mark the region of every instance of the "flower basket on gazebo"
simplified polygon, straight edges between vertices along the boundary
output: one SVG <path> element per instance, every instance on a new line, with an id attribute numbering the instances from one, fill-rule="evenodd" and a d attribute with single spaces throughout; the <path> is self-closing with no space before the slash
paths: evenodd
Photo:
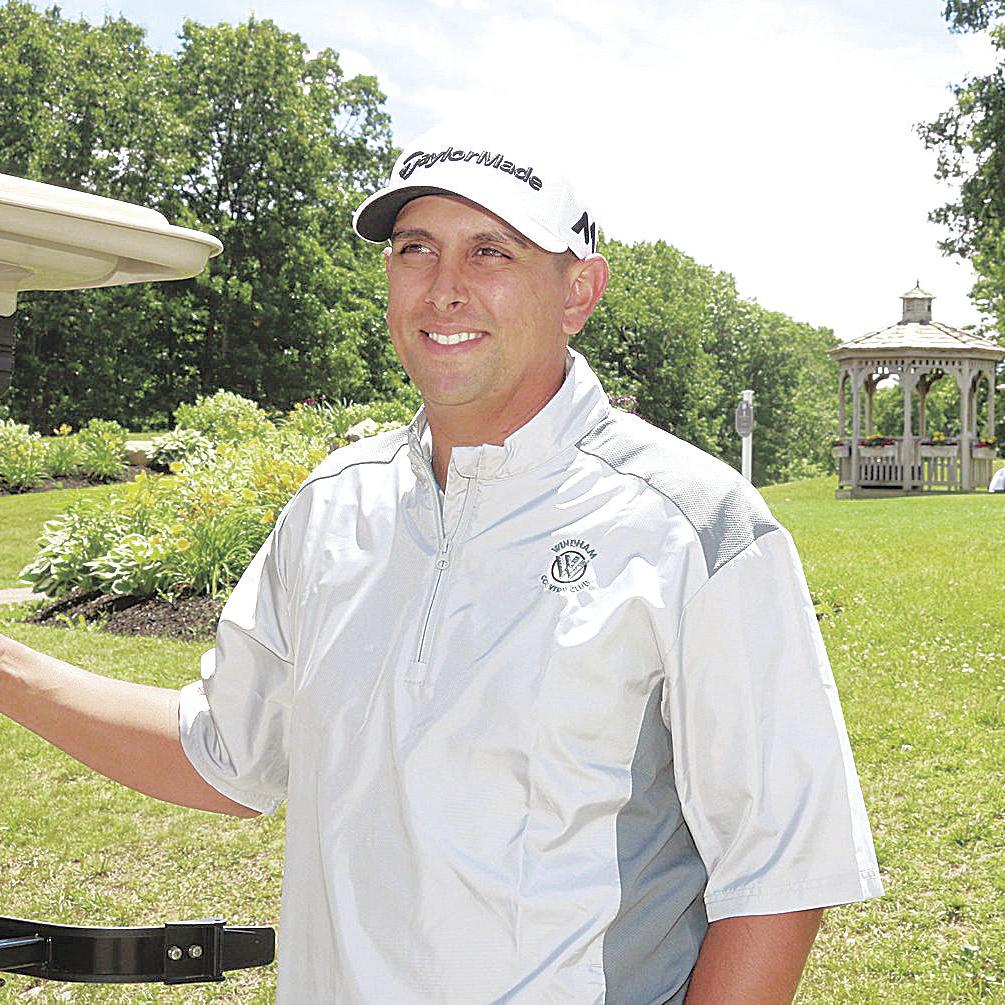
<path id="1" fill-rule="evenodd" d="M 993 460 L 996 455 L 996 449 L 993 437 L 975 442 L 972 446 L 971 451 L 972 457 L 975 459 Z"/>
<path id="2" fill-rule="evenodd" d="M 933 433 L 931 437 L 920 440 L 921 456 L 926 457 L 955 457 L 959 456 L 958 440 L 954 437 L 948 437 L 942 433 Z"/>
<path id="3" fill-rule="evenodd" d="M 895 439 L 891 437 L 873 434 L 858 440 L 859 455 L 864 458 L 894 458 L 897 454 L 897 447 Z"/>
<path id="4" fill-rule="evenodd" d="M 940 444 L 922 443 L 920 449 L 921 456 L 926 457 L 956 457 L 960 454 L 957 444 Z"/>
<path id="5" fill-rule="evenodd" d="M 843 440 L 835 440 L 832 444 L 831 450 L 832 458 L 839 459 L 850 457 L 851 451 L 851 445 L 849 441 Z"/>

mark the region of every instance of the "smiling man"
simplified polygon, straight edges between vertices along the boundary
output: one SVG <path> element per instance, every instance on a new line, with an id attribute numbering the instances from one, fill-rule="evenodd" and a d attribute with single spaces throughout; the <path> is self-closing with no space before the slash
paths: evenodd
<path id="1" fill-rule="evenodd" d="M 0 708 L 109 776 L 168 800 L 240 815 L 288 807 L 278 995 L 282 1002 L 465 1003 L 778 1003 L 791 1001 L 824 908 L 881 894 L 872 840 L 827 659 L 794 546 L 752 487 L 726 465 L 611 405 L 586 361 L 567 347 L 603 295 L 609 267 L 596 252 L 596 223 L 565 178 L 527 148 L 474 143 L 450 132 L 405 149 L 387 187 L 365 201 L 353 221 L 362 238 L 387 243 L 388 325 L 395 348 L 425 402 L 411 426 L 333 452 L 299 490 L 230 598 L 200 679 L 178 694 L 102 680 L 0 638 Z"/>

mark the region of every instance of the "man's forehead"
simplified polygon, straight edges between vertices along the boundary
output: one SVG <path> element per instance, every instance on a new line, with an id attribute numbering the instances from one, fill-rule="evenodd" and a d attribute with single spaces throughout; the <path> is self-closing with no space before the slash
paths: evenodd
<path id="1" fill-rule="evenodd" d="M 406 236 L 446 236 L 439 232 L 460 233 L 470 240 L 505 240 L 526 248 L 537 247 L 500 217 L 476 203 L 463 197 L 445 194 L 430 194 L 411 200 L 397 213 L 391 236 L 392 240 Z"/>

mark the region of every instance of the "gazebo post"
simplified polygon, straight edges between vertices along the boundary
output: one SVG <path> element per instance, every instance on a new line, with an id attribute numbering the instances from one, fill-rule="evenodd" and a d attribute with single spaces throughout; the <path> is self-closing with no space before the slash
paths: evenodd
<path id="1" fill-rule="evenodd" d="M 839 401 L 838 424 L 838 437 L 844 439 L 846 436 L 846 417 L 845 396 L 844 387 L 848 374 L 848 370 L 842 370 L 839 376 Z"/>
<path id="2" fill-rule="evenodd" d="M 987 414 L 986 437 L 991 439 L 995 434 L 995 371 L 993 367 L 988 370 L 986 375 L 988 380 L 988 409 Z"/>
<path id="3" fill-rule="evenodd" d="M 901 382 L 903 397 L 903 435 L 901 444 L 900 457 L 902 469 L 902 485 L 904 493 L 911 491 L 913 484 L 914 444 L 912 426 L 912 397 L 917 378 L 914 374 L 908 373 L 906 368 L 901 374 Z"/>
<path id="4" fill-rule="evenodd" d="M 861 434 L 860 388 L 864 372 L 858 367 L 852 374 L 852 430 L 851 453 L 851 487 L 853 492 L 859 488 L 859 441 Z"/>
<path id="5" fill-rule="evenodd" d="M 969 363 L 964 363 L 957 372 L 956 377 L 960 395 L 960 423 L 961 429 L 958 448 L 960 463 L 960 488 L 964 491 L 969 491 L 971 487 L 970 442 L 970 431 L 972 367 Z"/>
<path id="6" fill-rule="evenodd" d="M 875 374 L 870 374 L 866 379 L 864 383 L 866 393 L 865 412 L 866 435 L 870 435 L 874 432 L 873 425 L 873 410 L 874 392 L 876 384 Z"/>

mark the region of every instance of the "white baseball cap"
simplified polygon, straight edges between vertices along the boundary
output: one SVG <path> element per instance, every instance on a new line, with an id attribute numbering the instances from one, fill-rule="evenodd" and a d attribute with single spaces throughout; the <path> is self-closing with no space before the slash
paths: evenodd
<path id="1" fill-rule="evenodd" d="M 575 195 L 567 176 L 547 162 L 524 141 L 489 136 L 476 140 L 469 129 L 447 125 L 437 127 L 405 147 L 395 163 L 388 185 L 366 199 L 355 212 L 352 225 L 359 236 L 376 244 L 390 239 L 398 212 L 412 199 L 433 194 L 462 196 L 496 215 L 547 252 L 560 253 L 570 248 L 581 260 L 597 252 L 597 225 L 593 216 Z"/>

